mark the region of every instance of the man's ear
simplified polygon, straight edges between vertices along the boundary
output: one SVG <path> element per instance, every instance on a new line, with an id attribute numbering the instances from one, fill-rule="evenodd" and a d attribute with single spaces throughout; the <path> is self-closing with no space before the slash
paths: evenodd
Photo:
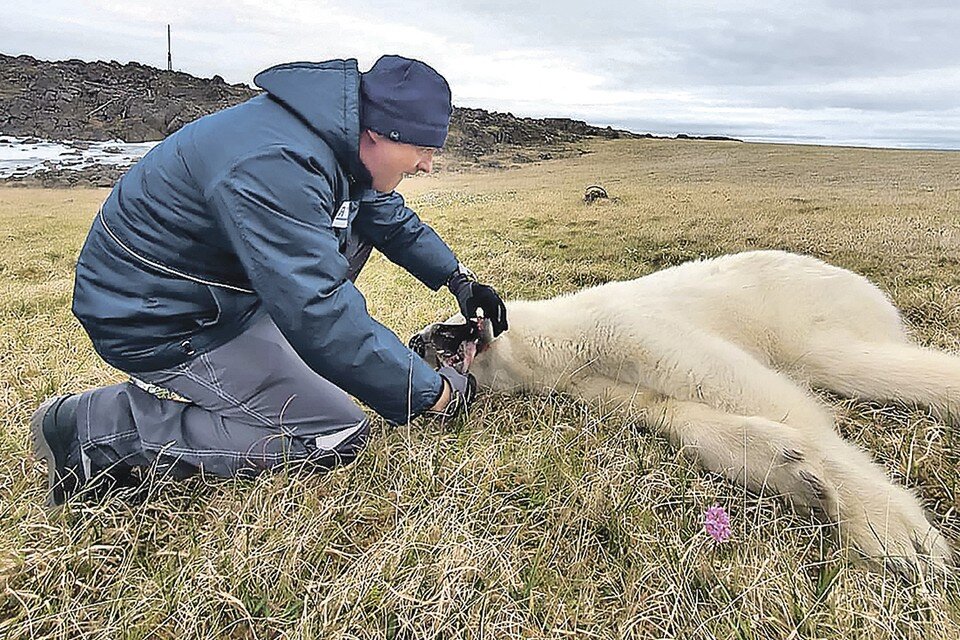
<path id="1" fill-rule="evenodd" d="M 361 136 L 367 135 L 371 142 L 378 142 L 384 137 L 378 133 L 370 129 L 363 129 Z"/>

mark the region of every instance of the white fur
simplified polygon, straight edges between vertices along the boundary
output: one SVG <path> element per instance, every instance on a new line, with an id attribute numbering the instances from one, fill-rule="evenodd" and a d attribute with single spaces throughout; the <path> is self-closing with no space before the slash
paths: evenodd
<path id="1" fill-rule="evenodd" d="M 925 405 L 944 418 L 953 415 L 960 400 L 960 357 L 918 347 L 908 340 L 898 312 L 884 294 L 865 278 L 810 257 L 775 251 L 755 251 L 684 264 L 631 281 L 610 283 L 547 300 L 508 303 L 509 329 L 478 355 L 471 368 L 481 384 L 495 389 L 534 392 L 559 389 L 589 401 L 610 400 L 692 455 L 703 466 L 753 490 L 780 493 L 802 510 L 813 510 L 840 524 L 840 533 L 869 558 L 884 558 L 897 569 L 945 568 L 951 553 L 947 540 L 927 522 L 921 505 L 910 491 L 893 483 L 865 452 L 837 435 L 831 410 L 807 390 L 813 385 L 858 398 Z"/>

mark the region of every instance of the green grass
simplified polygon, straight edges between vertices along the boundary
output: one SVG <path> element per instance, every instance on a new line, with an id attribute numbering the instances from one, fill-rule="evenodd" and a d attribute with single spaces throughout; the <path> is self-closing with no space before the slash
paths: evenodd
<path id="1" fill-rule="evenodd" d="M 568 397 L 482 396 L 468 420 L 443 428 L 428 422 L 395 429 L 376 421 L 372 443 L 354 466 L 327 475 L 306 477 L 284 472 L 245 482 L 198 478 L 182 483 L 161 482 L 143 504 L 127 504 L 119 497 L 54 513 L 42 509 L 45 480 L 29 455 L 27 422 L 38 402 L 56 391 L 79 391 L 123 378 L 98 360 L 69 310 L 73 262 L 104 191 L 1 189 L 0 217 L 6 238 L 0 250 L 0 401 L 5 414 L 0 435 L 0 637 L 239 638 L 599 637 L 754 638 L 960 638 L 960 586 L 955 579 L 915 586 L 851 562 L 830 543 L 829 533 L 768 497 L 757 497 L 693 467 L 661 440 Z M 893 297 L 921 344 L 960 351 L 960 154 L 644 140 L 590 143 L 584 155 L 504 171 L 423 176 L 401 185 L 409 203 L 447 239 L 464 261 L 509 297 L 546 297 L 611 279 L 636 277 L 685 260 L 753 248 L 778 248 L 808 253 L 866 274 Z M 960 541 L 957 436 L 921 412 L 829 398 L 845 435 L 871 450 L 893 477 L 917 489 L 941 530 Z M 430 292 L 378 256 L 359 279 L 373 314 L 403 336 L 455 311 L 450 294 Z M 734 520 L 732 542 L 717 547 L 703 533 L 702 514 L 714 502 L 725 506 Z M 602 183 L 612 200 L 584 204 L 583 188 Z"/>

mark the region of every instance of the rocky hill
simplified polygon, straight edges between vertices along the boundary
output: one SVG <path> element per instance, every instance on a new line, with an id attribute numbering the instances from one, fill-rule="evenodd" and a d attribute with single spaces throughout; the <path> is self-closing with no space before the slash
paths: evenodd
<path id="1" fill-rule="evenodd" d="M 136 63 L 67 61 L 57 62 L 40 61 L 28 56 L 11 57 L 0 54 L 0 134 L 47 139 L 116 140 L 135 142 L 161 139 L 187 123 L 203 115 L 232 105 L 256 95 L 256 90 L 242 85 L 229 85 L 221 78 L 201 79 L 182 72 L 168 72 Z"/>
<path id="2" fill-rule="evenodd" d="M 161 139 L 194 119 L 256 96 L 257 90 L 244 84 L 228 84 L 219 76 L 207 79 L 133 63 L 71 60 L 50 62 L 23 55 L 15 57 L 0 54 L 0 135 L 55 140 L 116 140 L 138 142 Z M 654 137 L 608 128 L 595 127 L 580 121 L 562 118 L 534 119 L 470 108 L 454 108 L 449 139 L 439 166 L 448 169 L 476 166 L 499 166 L 554 157 L 575 151 L 571 145 L 585 138 Z M 125 167 L 96 167 L 78 172 L 53 169 L 33 176 L 27 181 L 42 184 L 111 184 Z"/>
<path id="3" fill-rule="evenodd" d="M 0 54 L 0 134 L 58 140 L 118 140 L 136 142 L 161 139 L 196 118 L 243 101 L 257 94 L 257 90 L 243 84 L 228 84 L 218 76 L 208 79 L 198 78 L 182 72 L 171 72 L 136 63 L 65 61 L 50 62 L 23 55 L 15 57 Z M 446 152 L 457 159 L 482 163 L 486 157 L 508 149 L 534 151 L 531 157 L 515 152 L 516 160 L 535 159 L 564 144 L 595 136 L 609 137 L 634 136 L 628 132 L 590 126 L 583 122 L 566 119 L 533 119 L 475 109 L 456 108 L 452 120 L 450 137 Z"/>

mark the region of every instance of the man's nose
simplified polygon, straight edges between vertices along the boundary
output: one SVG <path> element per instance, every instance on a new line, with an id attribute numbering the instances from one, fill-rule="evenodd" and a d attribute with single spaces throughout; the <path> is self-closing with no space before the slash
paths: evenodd
<path id="1" fill-rule="evenodd" d="M 432 155 L 425 157 L 420 160 L 417 166 L 418 172 L 431 173 L 432 171 L 433 156 Z"/>

